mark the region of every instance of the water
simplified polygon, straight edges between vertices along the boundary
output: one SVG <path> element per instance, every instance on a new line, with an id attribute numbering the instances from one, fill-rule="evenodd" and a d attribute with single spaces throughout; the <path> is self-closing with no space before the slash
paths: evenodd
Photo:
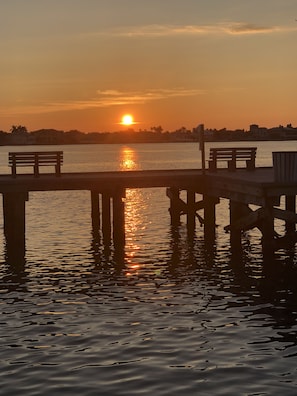
<path id="1" fill-rule="evenodd" d="M 0 268 L 1 344 L 0 395 L 99 395 L 106 396 L 159 395 L 296 395 L 297 341 L 297 314 L 295 274 L 295 251 L 280 251 L 277 257 L 279 272 L 277 277 L 263 273 L 260 235 L 255 229 L 244 235 L 242 256 L 233 256 L 230 251 L 229 237 L 222 228 L 228 224 L 228 201 L 222 200 L 217 209 L 217 240 L 212 248 L 205 246 L 202 231 L 198 223 L 194 240 L 188 238 L 184 220 L 178 232 L 171 231 L 168 210 L 169 203 L 163 188 L 142 190 L 128 190 L 126 198 L 126 241 L 124 261 L 118 259 L 112 247 L 108 249 L 92 238 L 89 192 L 52 192 L 32 193 L 27 204 L 27 240 L 26 263 L 23 271 L 17 271 L 5 262 L 3 243 L 0 252 L 2 264 Z M 62 146 L 54 148 L 64 151 L 63 171 L 90 171 L 124 169 L 164 169 L 201 167 L 197 144 L 182 143 L 177 144 L 106 145 Z M 272 166 L 272 151 L 290 150 L 293 142 L 257 142 L 258 151 L 257 166 Z M 24 147 L 0 147 L 0 173 L 10 173 L 7 164 L 7 151 L 24 149 Z M 33 146 L 34 150 L 51 148 Z"/>

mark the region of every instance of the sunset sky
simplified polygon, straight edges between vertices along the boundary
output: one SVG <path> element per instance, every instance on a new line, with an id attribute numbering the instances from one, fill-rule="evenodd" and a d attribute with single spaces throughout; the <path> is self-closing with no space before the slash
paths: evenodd
<path id="1" fill-rule="evenodd" d="M 190 129 L 203 122 L 207 128 L 247 128 L 253 123 L 268 127 L 291 123 L 297 127 L 297 0 L 291 0 L 0 0 L 0 46 L 1 50 L 0 75 L 1 86 L 0 107 L 0 130 L 8 131 L 13 124 L 24 124 L 29 131 L 44 128 L 52 128 L 65 130 L 76 129 L 84 132 L 121 130 L 126 127 L 119 124 L 123 115 L 128 113 L 134 116 L 135 130 L 161 125 L 164 130 L 174 130 L 184 126 Z"/>

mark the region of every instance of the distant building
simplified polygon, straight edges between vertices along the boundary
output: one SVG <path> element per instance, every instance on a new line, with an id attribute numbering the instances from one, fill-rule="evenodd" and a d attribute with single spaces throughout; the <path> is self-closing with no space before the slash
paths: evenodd
<path id="1" fill-rule="evenodd" d="M 251 124 L 250 127 L 249 131 L 254 138 L 259 139 L 267 139 L 268 137 L 268 129 L 265 127 L 259 127 L 259 125 L 255 124 Z"/>

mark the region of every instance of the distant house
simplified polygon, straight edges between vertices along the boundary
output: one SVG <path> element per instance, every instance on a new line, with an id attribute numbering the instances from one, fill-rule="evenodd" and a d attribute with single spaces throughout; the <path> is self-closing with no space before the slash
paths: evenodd
<path id="1" fill-rule="evenodd" d="M 259 125 L 255 124 L 251 124 L 250 127 L 249 131 L 251 134 L 251 135 L 253 138 L 261 140 L 261 139 L 265 140 L 269 138 L 268 129 L 265 127 L 259 127 Z"/>

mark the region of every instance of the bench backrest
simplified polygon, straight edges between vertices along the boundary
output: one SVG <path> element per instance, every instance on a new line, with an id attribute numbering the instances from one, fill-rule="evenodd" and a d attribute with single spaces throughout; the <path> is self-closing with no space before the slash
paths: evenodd
<path id="1" fill-rule="evenodd" d="M 36 164 L 41 165 L 50 165 L 59 163 L 62 164 L 63 162 L 63 151 L 46 151 L 42 152 L 9 152 L 9 165 L 11 166 L 15 165 L 22 166 L 28 166 Z"/>
<path id="2" fill-rule="evenodd" d="M 227 160 L 232 160 L 230 159 L 239 160 L 246 160 L 255 159 L 256 155 L 256 152 L 257 148 L 255 147 L 243 147 L 241 148 L 210 148 L 210 160 L 220 160 L 218 159 Z"/>
<path id="3" fill-rule="evenodd" d="M 26 167 L 33 166 L 34 172 L 34 176 L 37 177 L 39 176 L 39 166 L 47 166 L 54 165 L 55 171 L 56 176 L 60 176 L 61 172 L 61 166 L 63 163 L 63 151 L 43 151 L 41 152 L 9 152 L 9 166 L 11 166 L 12 174 L 13 177 L 16 177 L 16 173 L 17 167 Z"/>

